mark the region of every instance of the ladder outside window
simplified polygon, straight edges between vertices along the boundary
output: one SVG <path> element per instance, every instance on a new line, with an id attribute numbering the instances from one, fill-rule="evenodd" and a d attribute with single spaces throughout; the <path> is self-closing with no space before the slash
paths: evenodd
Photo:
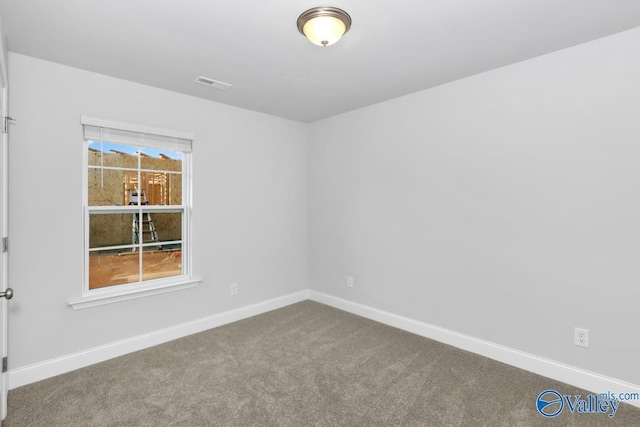
<path id="1" fill-rule="evenodd" d="M 141 235 L 143 243 L 156 242 L 159 240 L 156 228 L 149 212 L 141 213 L 137 212 L 133 214 L 132 225 L 132 243 L 136 244 L 140 243 L 140 239 Z M 145 190 L 138 191 L 134 190 L 129 190 L 129 205 L 149 205 L 148 201 L 146 197 Z M 139 218 L 141 214 L 143 218 Z M 132 251 L 135 251 L 135 246 Z"/>

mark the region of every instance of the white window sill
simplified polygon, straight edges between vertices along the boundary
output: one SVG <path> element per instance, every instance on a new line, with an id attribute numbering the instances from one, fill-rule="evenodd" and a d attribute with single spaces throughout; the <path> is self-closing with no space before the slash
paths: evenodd
<path id="1" fill-rule="evenodd" d="M 81 297 L 77 299 L 69 301 L 68 305 L 75 310 L 83 309 L 145 297 L 170 292 L 196 287 L 202 282 L 202 279 L 186 278 L 177 278 L 170 281 L 144 285 L 138 284 L 131 286 L 116 286 L 112 288 L 100 289 L 89 291 Z"/>

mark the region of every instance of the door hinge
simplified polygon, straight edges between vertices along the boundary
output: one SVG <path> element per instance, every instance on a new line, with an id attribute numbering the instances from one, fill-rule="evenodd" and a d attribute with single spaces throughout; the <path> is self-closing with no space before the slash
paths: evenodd
<path id="1" fill-rule="evenodd" d="M 3 237 L 2 240 L 2 251 L 3 253 L 8 252 L 8 237 Z"/>
<path id="2" fill-rule="evenodd" d="M 4 373 L 8 371 L 8 358 L 6 355 L 2 360 L 2 373 Z"/>
<path id="3" fill-rule="evenodd" d="M 8 116 L 5 116 L 3 122 L 3 133 L 8 133 L 8 125 L 9 121 L 14 121 L 16 120 Z"/>

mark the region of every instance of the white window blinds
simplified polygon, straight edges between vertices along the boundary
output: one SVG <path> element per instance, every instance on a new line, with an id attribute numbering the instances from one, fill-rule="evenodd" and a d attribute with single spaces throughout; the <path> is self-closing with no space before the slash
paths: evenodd
<path id="1" fill-rule="evenodd" d="M 128 123 L 118 122 L 84 116 L 81 116 L 81 123 L 83 126 L 83 135 L 85 140 L 89 141 L 119 143 L 142 147 L 147 147 L 159 149 L 166 149 L 181 152 L 192 152 L 192 147 L 193 135 L 185 132 L 156 128 Z"/>

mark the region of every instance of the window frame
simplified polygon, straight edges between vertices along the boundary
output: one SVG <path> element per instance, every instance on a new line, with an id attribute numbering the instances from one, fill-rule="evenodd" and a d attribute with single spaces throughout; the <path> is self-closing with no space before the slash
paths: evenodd
<path id="1" fill-rule="evenodd" d="M 202 280 L 192 276 L 192 161 L 192 149 L 193 135 L 189 133 L 140 125 L 81 116 L 80 121 L 83 128 L 82 144 L 83 156 L 82 200 L 83 214 L 83 276 L 81 297 L 67 302 L 72 309 L 81 309 L 189 288 L 197 286 Z M 118 142 L 116 143 L 141 148 L 167 148 L 182 153 L 182 205 L 172 205 L 89 206 L 89 161 L 88 148 L 90 139 L 86 137 L 84 126 L 104 128 L 143 137 L 147 136 L 170 139 L 189 141 L 189 151 L 176 144 L 177 149 L 166 147 L 155 147 L 149 143 L 138 145 L 128 142 Z M 89 235 L 89 219 L 91 214 L 106 214 L 119 212 L 123 213 L 146 212 L 180 212 L 182 216 L 181 254 L 182 258 L 182 274 L 157 279 L 143 280 L 125 284 L 108 286 L 89 290 L 89 256 L 90 252 Z M 139 161 L 137 169 L 139 174 L 143 171 Z M 141 253 L 145 244 L 139 245 Z M 148 243 L 149 247 L 154 243 Z"/>

